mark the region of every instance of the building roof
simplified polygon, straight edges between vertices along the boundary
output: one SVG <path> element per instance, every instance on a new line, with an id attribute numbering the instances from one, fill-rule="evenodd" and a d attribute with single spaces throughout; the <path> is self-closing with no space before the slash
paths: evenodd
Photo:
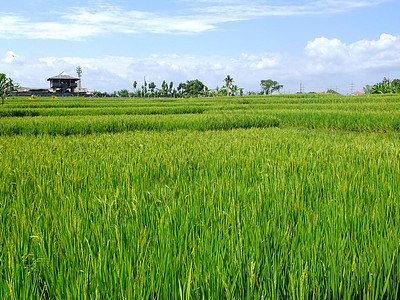
<path id="1" fill-rule="evenodd" d="M 352 95 L 362 95 L 364 94 L 358 91 L 355 92 L 353 92 Z"/>
<path id="2" fill-rule="evenodd" d="M 68 74 L 63 71 L 63 72 L 56 76 L 50 78 L 49 77 L 47 81 L 54 80 L 64 79 L 75 80 L 80 80 L 80 78 L 74 77 Z"/>
<path id="3" fill-rule="evenodd" d="M 42 92 L 49 91 L 49 89 L 47 88 L 34 88 L 22 87 L 18 87 L 16 91 L 20 93 L 29 92 Z"/>

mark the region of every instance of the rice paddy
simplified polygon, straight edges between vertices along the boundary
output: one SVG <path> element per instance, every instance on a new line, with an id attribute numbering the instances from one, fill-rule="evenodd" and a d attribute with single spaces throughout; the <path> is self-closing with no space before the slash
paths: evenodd
<path id="1" fill-rule="evenodd" d="M 107 298 L 218 299 L 285 299 L 324 298 L 343 299 L 366 298 L 398 298 L 400 285 L 400 138 L 400 96 L 281 95 L 271 96 L 180 99 L 82 99 L 70 98 L 28 100 L 21 97 L 8 99 L 0 111 L 0 297 L 7 299 L 41 298 L 46 299 Z"/>

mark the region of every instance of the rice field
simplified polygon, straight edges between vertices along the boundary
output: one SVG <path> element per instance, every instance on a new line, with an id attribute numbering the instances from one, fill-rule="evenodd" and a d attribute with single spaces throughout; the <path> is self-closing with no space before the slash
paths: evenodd
<path id="1" fill-rule="evenodd" d="M 400 114 L 400 96 L 355 96 L 298 95 L 181 99 L 42 99 L 10 98 L 0 112 L 0 299 L 134 299 L 138 298 L 193 299 L 279 299 L 330 298 L 335 299 L 374 298 L 398 298 L 400 286 Z"/>

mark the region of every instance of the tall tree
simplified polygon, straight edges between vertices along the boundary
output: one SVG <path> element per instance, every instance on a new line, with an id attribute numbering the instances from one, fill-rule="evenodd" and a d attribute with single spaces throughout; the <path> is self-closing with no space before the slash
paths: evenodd
<path id="1" fill-rule="evenodd" d="M 171 81 L 169 85 L 169 94 L 172 98 L 173 92 L 173 82 Z"/>
<path id="2" fill-rule="evenodd" d="M 392 79 L 391 85 L 393 94 L 394 93 L 400 93 L 400 79 L 395 79 L 393 81 Z"/>
<path id="3" fill-rule="evenodd" d="M 16 84 L 15 86 L 12 79 L 7 77 L 6 74 L 2 73 L 0 73 L 0 96 L 2 103 L 3 106 L 4 104 L 5 99 L 9 96 L 12 91 L 16 90 L 17 86 Z"/>
<path id="4" fill-rule="evenodd" d="M 133 95 L 135 96 L 137 93 L 137 81 L 134 81 L 132 85 L 133 87 Z"/>
<path id="5" fill-rule="evenodd" d="M 269 79 L 267 80 L 261 80 L 261 81 L 260 85 L 262 90 L 262 94 L 270 95 L 276 91 L 278 91 L 283 88 L 283 85 L 281 85 L 276 81 Z"/>
<path id="6" fill-rule="evenodd" d="M 180 97 L 182 97 L 186 89 L 186 84 L 181 82 L 181 84 L 180 82 L 177 88 L 178 92 Z"/>
<path id="7" fill-rule="evenodd" d="M 233 82 L 234 82 L 233 78 L 229 75 L 227 75 L 227 76 L 224 80 L 226 86 L 227 92 L 227 96 L 230 96 L 230 88 Z"/>
<path id="8" fill-rule="evenodd" d="M 161 89 L 161 93 L 163 97 L 166 97 L 168 92 L 168 85 L 165 80 L 162 82 Z"/>
<path id="9" fill-rule="evenodd" d="M 200 95 L 204 93 L 204 91 L 208 91 L 208 89 L 202 82 L 197 79 L 195 80 L 188 80 L 184 86 L 184 94 L 192 97 Z"/>
<path id="10" fill-rule="evenodd" d="M 151 82 L 149 85 L 149 89 L 152 95 L 155 96 L 154 91 L 155 93 L 156 86 L 154 82 Z"/>

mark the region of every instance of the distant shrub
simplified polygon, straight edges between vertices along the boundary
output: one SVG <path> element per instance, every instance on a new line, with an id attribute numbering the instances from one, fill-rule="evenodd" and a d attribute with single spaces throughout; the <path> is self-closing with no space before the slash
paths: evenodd
<path id="1" fill-rule="evenodd" d="M 376 83 L 376 84 L 372 86 L 366 85 L 368 86 L 364 87 L 364 92 L 367 94 L 379 94 L 396 93 L 400 93 L 400 80 L 398 79 L 391 80 L 387 78 L 384 78 L 382 82 Z"/>

